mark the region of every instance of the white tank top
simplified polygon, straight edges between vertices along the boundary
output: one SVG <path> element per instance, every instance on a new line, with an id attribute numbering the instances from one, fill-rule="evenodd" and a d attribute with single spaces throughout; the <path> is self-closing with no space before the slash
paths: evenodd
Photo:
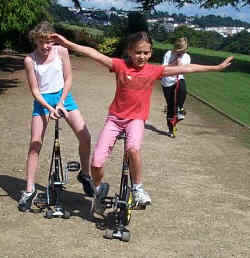
<path id="1" fill-rule="evenodd" d="M 58 54 L 58 48 L 57 46 L 53 46 L 52 51 L 54 51 L 54 56 L 53 60 L 49 63 L 45 64 L 38 64 L 37 62 L 37 58 L 34 52 L 31 55 L 33 61 L 35 73 L 40 93 L 54 93 L 60 91 L 64 86 L 63 66 L 62 61 L 59 55 Z"/>

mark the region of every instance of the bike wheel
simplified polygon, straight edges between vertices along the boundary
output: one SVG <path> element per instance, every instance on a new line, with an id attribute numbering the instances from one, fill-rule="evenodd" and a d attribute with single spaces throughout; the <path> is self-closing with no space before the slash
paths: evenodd
<path id="1" fill-rule="evenodd" d="M 45 214 L 45 218 L 50 219 L 54 218 L 53 217 L 53 211 L 49 209 L 50 210 L 47 210 Z"/>
<path id="2" fill-rule="evenodd" d="M 130 238 L 130 232 L 126 231 L 125 230 L 122 234 L 122 236 L 121 240 L 125 242 L 129 242 Z"/>
<path id="3" fill-rule="evenodd" d="M 113 231 L 114 230 L 108 229 L 105 231 L 104 238 L 109 239 L 113 239 Z"/>
<path id="4" fill-rule="evenodd" d="M 65 219 L 69 219 L 71 215 L 69 211 L 68 210 L 64 210 L 64 213 L 62 217 Z"/>

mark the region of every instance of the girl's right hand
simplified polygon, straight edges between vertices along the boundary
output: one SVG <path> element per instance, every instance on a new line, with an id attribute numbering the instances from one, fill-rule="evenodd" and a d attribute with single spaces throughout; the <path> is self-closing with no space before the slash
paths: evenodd
<path id="1" fill-rule="evenodd" d="M 54 120 L 56 120 L 60 118 L 61 117 L 59 113 L 58 113 L 56 109 L 52 108 L 50 111 L 50 113 L 49 117 Z"/>

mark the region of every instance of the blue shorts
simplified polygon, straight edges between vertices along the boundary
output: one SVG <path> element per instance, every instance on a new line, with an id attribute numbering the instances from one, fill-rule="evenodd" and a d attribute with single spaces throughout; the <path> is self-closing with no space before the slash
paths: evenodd
<path id="1" fill-rule="evenodd" d="M 60 91 L 53 93 L 49 93 L 41 94 L 42 96 L 48 104 L 55 108 L 55 107 L 60 100 L 61 94 L 62 96 L 63 89 L 60 90 Z M 33 109 L 32 116 L 38 116 L 47 115 L 50 113 L 48 109 L 43 106 L 36 100 L 34 100 L 33 105 Z M 64 108 L 68 111 L 70 111 L 78 109 L 78 107 L 71 93 L 69 92 L 65 100 L 64 101 Z"/>

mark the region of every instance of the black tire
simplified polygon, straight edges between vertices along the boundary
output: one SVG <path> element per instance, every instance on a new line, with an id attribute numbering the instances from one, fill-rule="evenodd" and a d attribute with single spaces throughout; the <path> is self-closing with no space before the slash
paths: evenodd
<path id="1" fill-rule="evenodd" d="M 45 214 L 45 217 L 48 219 L 52 219 L 53 217 L 53 211 L 51 210 L 47 210 Z"/>
<path id="2" fill-rule="evenodd" d="M 122 234 L 122 239 L 121 240 L 125 242 L 129 242 L 130 238 L 130 232 L 128 231 L 124 231 Z"/>
<path id="3" fill-rule="evenodd" d="M 109 239 L 113 239 L 113 231 L 114 230 L 108 229 L 105 231 L 104 238 Z"/>
<path id="4" fill-rule="evenodd" d="M 71 217 L 71 213 L 67 210 L 64 210 L 64 213 L 62 217 L 65 219 L 69 219 Z"/>

